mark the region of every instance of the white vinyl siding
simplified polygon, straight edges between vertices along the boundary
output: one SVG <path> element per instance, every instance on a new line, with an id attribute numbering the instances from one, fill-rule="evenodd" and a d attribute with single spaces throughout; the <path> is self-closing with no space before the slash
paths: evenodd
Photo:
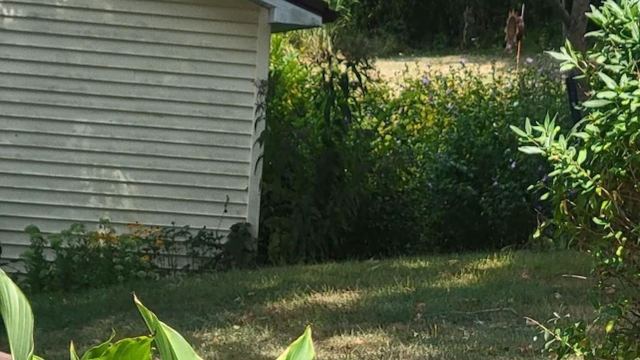
<path id="1" fill-rule="evenodd" d="M 186 225 L 226 230 L 234 223 L 255 219 L 259 198 L 253 170 L 259 154 L 255 153 L 256 80 L 266 78 L 269 26 L 261 20 L 268 11 L 251 2 L 243 0 L 0 0 L 0 238 L 4 258 L 17 258 L 29 242 L 22 230 L 33 223 L 46 232 L 60 231 L 75 222 L 91 224 L 106 216 L 120 227 L 136 222 L 152 225 Z"/>

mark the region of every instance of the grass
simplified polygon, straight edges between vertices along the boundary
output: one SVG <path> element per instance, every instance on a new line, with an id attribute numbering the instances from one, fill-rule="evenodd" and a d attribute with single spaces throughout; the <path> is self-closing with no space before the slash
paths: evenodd
<path id="1" fill-rule="evenodd" d="M 592 316 L 585 281 L 562 277 L 563 274 L 587 274 L 589 266 L 588 258 L 572 252 L 552 253 L 515 252 L 509 253 L 429 257 L 265 269 L 253 272 L 233 272 L 126 285 L 104 290 L 95 290 L 74 294 L 45 294 L 32 297 L 37 326 L 36 343 L 37 353 L 48 359 L 68 359 L 68 341 L 72 338 L 81 349 L 109 337 L 112 328 L 121 336 L 143 334 L 144 329 L 131 300 L 131 293 L 135 291 L 142 300 L 164 320 L 186 335 L 204 359 L 241 359 L 252 360 L 275 359 L 284 346 L 300 334 L 308 323 L 313 325 L 319 359 L 525 359 L 544 358 L 540 353 L 541 342 L 531 342 L 538 330 L 524 321 L 524 315 L 545 321 L 554 311 L 580 316 Z"/>

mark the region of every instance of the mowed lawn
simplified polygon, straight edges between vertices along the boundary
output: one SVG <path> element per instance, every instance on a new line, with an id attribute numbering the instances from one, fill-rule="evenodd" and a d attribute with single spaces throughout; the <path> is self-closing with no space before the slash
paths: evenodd
<path id="1" fill-rule="evenodd" d="M 517 252 L 513 253 L 456 255 L 265 269 L 248 272 L 233 272 L 128 285 L 79 293 L 39 295 L 32 297 L 37 329 L 36 352 L 47 359 L 67 359 L 70 338 L 82 349 L 108 338 L 114 328 L 120 337 L 145 333 L 130 297 L 133 291 L 165 321 L 187 336 L 204 359 L 235 359 L 258 360 L 275 359 L 284 346 L 300 334 L 309 323 L 313 326 L 319 359 L 541 359 L 541 340 L 532 342 L 539 330 L 525 321 L 525 315 L 545 322 L 555 312 L 592 317 L 587 282 L 562 275 L 588 275 L 589 259 L 574 252 L 549 253 Z"/>

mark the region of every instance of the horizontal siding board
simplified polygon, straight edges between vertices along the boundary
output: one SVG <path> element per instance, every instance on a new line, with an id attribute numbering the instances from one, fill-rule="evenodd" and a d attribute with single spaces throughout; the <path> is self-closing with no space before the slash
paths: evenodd
<path id="1" fill-rule="evenodd" d="M 43 49 L 54 49 L 91 52 L 110 55 L 119 54 L 138 57 L 150 57 L 171 59 L 185 61 L 197 61 L 216 64 L 222 63 L 246 65 L 256 65 L 256 53 L 252 51 L 241 51 L 225 49 L 212 49 L 193 46 L 159 44 L 139 42 L 133 48 L 130 41 L 89 38 L 85 36 L 44 34 L 33 32 L 9 31 L 5 29 L 0 32 L 0 44 L 28 47 L 35 47 Z"/>
<path id="2" fill-rule="evenodd" d="M 253 109 L 255 100 L 252 94 L 221 91 L 203 90 L 176 89 L 163 87 L 143 86 L 124 84 L 97 82 L 89 80 L 81 80 L 54 78 L 28 75 L 4 74 L 0 71 L 0 88 L 6 88 L 24 91 L 45 92 L 62 95 L 79 96 L 91 96 L 108 99 L 136 101 L 156 101 L 180 104 L 184 106 L 193 106 L 197 107 L 201 105 L 229 107 L 236 108 Z M 220 108 L 212 108 L 212 112 Z"/>
<path id="3" fill-rule="evenodd" d="M 190 3 L 179 4 L 179 3 L 148 1 L 120 0 L 98 1 L 74 0 L 67 0 L 63 1 L 55 0 L 17 0 L 8 1 L 2 0 L 3 6 L 9 13 L 12 6 L 20 7 L 20 4 L 42 4 L 52 6 L 60 10 L 71 8 L 80 9 L 101 10 L 109 13 L 115 16 L 121 13 L 166 16 L 188 19 L 221 20 L 230 21 L 238 23 L 246 23 L 257 24 L 258 8 L 250 8 L 244 9 L 228 7 L 194 5 Z"/>
<path id="4" fill-rule="evenodd" d="M 218 34 L 225 34 L 230 33 L 242 36 L 256 37 L 257 25 L 253 23 L 239 23 L 226 20 L 192 19 L 186 21 L 182 18 L 167 16 L 149 16 L 145 14 L 134 14 L 120 13 L 116 16 L 105 16 L 105 11 L 101 10 L 78 9 L 68 8 L 63 11 L 51 11 L 52 5 L 33 4 L 21 3 L 17 7 L 15 3 L 2 1 L 6 4 L 14 4 L 7 6 L 13 11 L 6 11 L 5 18 L 24 18 L 75 22 L 80 23 L 99 24 L 147 29 L 171 29 L 175 31 L 181 31 Z"/>
<path id="5" fill-rule="evenodd" d="M 7 102 L 75 107 L 102 110 L 118 109 L 116 111 L 136 112 L 143 113 L 207 118 L 219 116 L 223 118 L 246 120 L 250 121 L 253 117 L 254 111 L 253 107 L 247 107 L 219 105 L 189 104 L 168 101 L 135 99 L 87 95 L 79 96 L 79 94 L 44 91 L 21 90 L 5 87 L 0 79 L 0 98 Z"/>
<path id="6" fill-rule="evenodd" d="M 9 117 L 0 115 L 0 128 L 7 132 L 38 133 L 43 133 L 35 129 L 44 129 L 47 133 L 68 136 L 125 140 L 133 141 L 210 146 L 225 146 L 247 148 L 251 147 L 251 136 L 247 134 L 242 134 L 230 132 L 208 132 L 173 129 L 165 129 L 125 126 L 118 124 L 110 124 L 90 123 L 78 121 L 67 121 L 43 119 Z"/>
<path id="7" fill-rule="evenodd" d="M 57 149 L 61 151 L 75 151 L 79 153 L 89 152 L 128 156 L 155 157 L 160 158 L 226 162 L 246 164 L 250 161 L 250 147 L 240 147 L 213 145 L 198 145 L 152 141 L 135 141 L 112 138 L 105 138 L 78 136 L 50 133 L 19 132 L 17 131 L 3 130 L 3 135 L 0 139 L 0 145 L 36 149 L 40 148 Z"/>
<path id="8" fill-rule="evenodd" d="M 50 191 L 14 189 L 0 187 L 0 201 L 14 204 L 11 209 L 16 209 L 24 204 L 45 204 L 49 206 L 57 206 L 66 208 L 91 209 L 106 209 L 110 211 L 122 209 L 142 213 L 149 212 L 153 213 L 157 212 L 165 214 L 196 215 L 210 216 L 212 214 L 225 214 L 237 217 L 246 217 L 246 205 L 231 203 L 227 204 L 223 202 L 183 200 L 179 199 L 136 198 L 132 197 L 82 193 Z"/>
<path id="9" fill-rule="evenodd" d="M 186 89 L 224 91 L 232 93 L 238 92 L 254 96 L 257 88 L 253 79 L 244 79 L 230 78 L 225 75 L 216 76 L 211 74 L 205 74 L 195 75 L 166 73 L 152 69 L 136 70 L 93 66 L 82 64 L 69 64 L 53 63 L 45 59 L 40 60 L 28 59 L 13 60 L 4 58 L 0 51 L 0 69 L 1 73 L 20 74 L 31 76 L 37 75 L 54 78 L 86 80 L 138 86 L 142 88 L 146 86 L 153 86 L 174 88 L 180 90 Z"/>
<path id="10" fill-rule="evenodd" d="M 0 174 L 14 174 L 37 175 L 44 177 L 53 174 L 59 176 L 70 177 L 75 179 L 119 182 L 129 184 L 165 184 L 174 186 L 224 188 L 238 189 L 246 191 L 248 180 L 248 176 L 234 176 L 221 174 L 191 173 L 184 173 L 163 169 L 122 169 L 118 167 L 109 167 L 102 165 L 95 165 L 79 164 L 71 161 L 65 162 L 27 160 L 29 161 L 4 158 L 0 155 Z"/>
<path id="11" fill-rule="evenodd" d="M 173 222 L 200 227 L 219 221 L 225 224 L 224 228 L 229 228 L 234 224 L 242 221 L 247 217 L 241 216 L 223 215 L 221 211 L 217 213 L 182 213 L 171 211 L 150 210 L 144 211 L 136 209 L 129 209 L 94 207 L 89 205 L 77 206 L 67 205 L 61 206 L 43 203 L 16 203 L 0 200 L 0 217 L 6 216 L 33 219 L 77 219 L 77 222 L 85 222 L 91 219 L 98 219 L 107 217 L 121 223 L 164 224 L 168 225 Z"/>
<path id="12" fill-rule="evenodd" d="M 138 198 L 193 201 L 226 203 L 228 201 L 235 204 L 247 204 L 247 193 L 242 189 L 233 189 L 198 187 L 173 186 L 169 184 L 150 184 L 128 183 L 100 180 L 86 180 L 71 178 L 45 176 L 12 174 L 0 174 L 2 180 L 0 187 L 7 189 L 33 190 L 88 194 L 94 194 L 114 196 L 121 196 L 129 198 Z"/>
<path id="13" fill-rule="evenodd" d="M 79 36 L 87 39 L 104 40 L 119 40 L 129 42 L 131 47 L 139 43 L 160 44 L 198 47 L 208 49 L 219 49 L 240 50 L 251 52 L 256 48 L 256 39 L 252 37 L 242 36 L 231 34 L 220 35 L 216 34 L 206 34 L 195 32 L 177 32 L 173 30 L 151 29 L 144 29 L 132 27 L 77 23 L 36 19 L 20 18 L 18 22 L 10 18 L 3 17 L 0 21 L 0 29 L 18 32 L 64 36 Z"/>
<path id="14" fill-rule="evenodd" d="M 58 116 L 64 119 L 88 119 L 109 124 L 129 124 L 133 126 L 142 126 L 187 129 L 200 129 L 204 131 L 219 131 L 246 132 L 253 128 L 253 120 L 227 119 L 214 116 L 210 117 L 177 116 L 159 113 L 137 112 L 127 112 L 120 110 L 101 109 L 81 107 L 73 107 L 56 104 L 40 104 L 32 102 L 10 102 L 0 99 L 0 107 L 3 113 L 9 116 L 25 116 L 35 118 L 44 118 Z"/>
<path id="15" fill-rule="evenodd" d="M 235 162 L 225 162 L 210 160 L 178 159 L 135 155 L 127 155 L 114 153 L 65 150 L 58 148 L 52 148 L 20 146 L 7 146 L 0 141 L 0 158 L 27 161 L 31 160 L 40 161 L 47 161 L 55 163 L 66 163 L 70 162 L 89 166 L 118 168 L 122 169 L 161 170 L 175 172 L 181 172 L 187 176 L 187 174 L 203 174 L 245 176 L 249 176 L 249 165 Z"/>
<path id="16" fill-rule="evenodd" d="M 251 80 L 255 74 L 255 67 L 249 65 L 218 63 L 209 63 L 194 61 L 187 61 L 157 57 L 110 54 L 94 52 L 55 49 L 9 45 L 2 45 L 3 49 L 2 58 L 14 60 L 45 59 L 47 62 L 55 64 L 70 64 L 115 69 L 148 71 L 152 65 L 153 71 L 181 75 L 216 76 L 223 76 L 229 78 Z"/>

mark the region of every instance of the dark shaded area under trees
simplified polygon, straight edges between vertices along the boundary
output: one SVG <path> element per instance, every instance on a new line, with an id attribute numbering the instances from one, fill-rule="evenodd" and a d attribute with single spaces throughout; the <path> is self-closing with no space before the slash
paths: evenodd
<path id="1" fill-rule="evenodd" d="M 332 6 L 341 11 L 345 37 L 357 37 L 360 44 L 366 43 L 372 53 L 383 55 L 406 50 L 443 50 L 456 48 L 477 49 L 503 47 L 505 22 L 509 10 L 520 10 L 523 4 L 523 0 L 475 0 L 459 1 L 437 0 L 428 1 L 418 0 L 331 0 Z M 547 49 L 559 46 L 566 35 L 573 41 L 577 40 L 586 28 L 586 18 L 575 14 L 583 14 L 589 7 L 589 0 L 539 0 L 537 1 L 526 1 L 527 47 L 537 49 Z M 602 0 L 591 0 L 591 4 L 599 5 Z"/>

